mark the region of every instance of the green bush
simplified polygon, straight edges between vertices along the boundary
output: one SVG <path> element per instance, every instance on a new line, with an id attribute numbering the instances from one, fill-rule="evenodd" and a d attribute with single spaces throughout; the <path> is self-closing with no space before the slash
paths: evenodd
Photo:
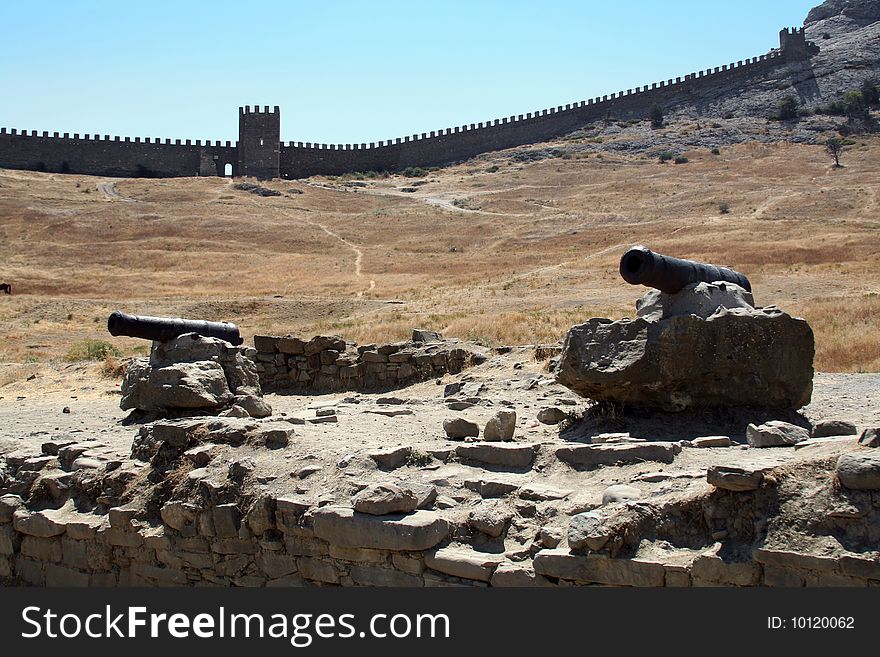
<path id="1" fill-rule="evenodd" d="M 712 148 L 710 152 L 714 155 L 720 155 L 720 149 L 717 147 L 713 148 Z"/>
<path id="2" fill-rule="evenodd" d="M 417 177 L 423 177 L 427 175 L 428 171 L 420 167 L 407 167 L 401 172 L 403 176 L 416 178 Z"/>
<path id="3" fill-rule="evenodd" d="M 672 153 L 665 151 L 658 154 L 658 158 L 661 163 L 664 163 L 673 159 L 676 156 Z"/>
<path id="4" fill-rule="evenodd" d="M 105 341 L 90 339 L 86 339 L 72 345 L 65 356 L 65 360 L 70 361 L 78 361 L 91 360 L 98 361 L 107 359 L 108 357 L 121 358 L 123 354 L 120 350 L 113 345 Z"/>
<path id="5" fill-rule="evenodd" d="M 661 128 L 664 124 L 664 113 L 662 109 L 659 104 L 654 104 L 649 111 L 649 117 L 651 121 L 651 126 L 654 128 Z"/>
<path id="6" fill-rule="evenodd" d="M 865 105 L 869 107 L 875 107 L 880 105 L 880 83 L 875 79 L 864 80 L 860 88 L 860 89 Z"/>
<path id="7" fill-rule="evenodd" d="M 798 118 L 798 100 L 794 96 L 790 95 L 784 98 L 777 104 L 778 112 L 778 118 L 781 120 L 792 120 Z"/>
<path id="8" fill-rule="evenodd" d="M 676 156 L 674 160 L 675 165 L 676 164 L 681 164 L 688 163 L 689 161 L 688 157 L 682 156 Z"/>
<path id="9" fill-rule="evenodd" d="M 723 202 L 719 204 L 719 210 L 720 214 L 728 214 L 730 211 L 730 207 L 729 203 L 725 202 Z"/>
<path id="10" fill-rule="evenodd" d="M 845 93 L 842 100 L 844 112 L 848 118 L 862 118 L 866 116 L 868 108 L 863 95 L 861 91 L 852 90 Z"/>

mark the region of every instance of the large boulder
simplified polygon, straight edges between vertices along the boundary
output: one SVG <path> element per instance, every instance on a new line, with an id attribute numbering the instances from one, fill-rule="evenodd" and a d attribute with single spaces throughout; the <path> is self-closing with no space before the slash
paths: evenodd
<path id="1" fill-rule="evenodd" d="M 200 361 L 192 363 L 178 363 L 160 367 L 153 367 L 141 364 L 136 368 L 128 367 L 123 383 L 123 396 L 119 404 L 124 411 L 135 408 L 146 411 L 163 411 L 169 409 L 210 409 L 224 406 L 233 400 L 223 370 L 220 365 L 212 361 Z"/>
<path id="2" fill-rule="evenodd" d="M 124 410 L 134 409 L 159 414 L 178 412 L 190 412 L 217 413 L 235 403 L 254 417 L 265 417 L 271 413 L 271 408 L 263 402 L 259 379 L 255 364 L 244 354 L 244 350 L 217 338 L 206 337 L 192 333 L 179 336 L 167 342 L 154 342 L 149 359 L 137 359 L 127 367 L 123 381 L 120 407 Z"/>
<path id="3" fill-rule="evenodd" d="M 805 320 L 792 317 L 774 307 L 750 308 L 751 294 L 730 283 L 694 284 L 673 295 L 651 291 L 639 304 L 639 318 L 614 321 L 600 317 L 570 328 L 556 372 L 557 381 L 581 395 L 599 401 L 611 401 L 637 407 L 678 411 L 695 407 L 736 406 L 795 410 L 809 403 L 812 391 L 814 344 L 813 332 Z"/>

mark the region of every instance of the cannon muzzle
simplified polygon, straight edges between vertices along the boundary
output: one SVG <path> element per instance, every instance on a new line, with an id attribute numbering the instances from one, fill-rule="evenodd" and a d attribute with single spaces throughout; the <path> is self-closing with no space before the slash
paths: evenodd
<path id="1" fill-rule="evenodd" d="M 661 255 L 653 252 L 644 246 L 634 246 L 625 252 L 621 258 L 619 270 L 624 280 L 633 285 L 639 284 L 655 288 L 666 293 L 673 294 L 692 283 L 722 281 L 735 284 L 751 292 L 751 284 L 746 276 L 729 268 Z"/>
<path id="2" fill-rule="evenodd" d="M 186 333 L 196 333 L 203 336 L 218 338 L 237 346 L 243 343 L 238 327 L 234 323 L 197 320 L 130 315 L 117 310 L 109 316 L 107 324 L 108 330 L 112 336 L 126 336 L 162 342 L 166 342 Z"/>

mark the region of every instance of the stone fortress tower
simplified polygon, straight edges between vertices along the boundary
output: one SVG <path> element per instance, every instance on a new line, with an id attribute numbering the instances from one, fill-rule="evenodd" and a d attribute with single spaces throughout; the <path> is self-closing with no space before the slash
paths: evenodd
<path id="1" fill-rule="evenodd" d="M 261 111 L 259 106 L 239 108 L 239 130 L 237 170 L 235 172 L 236 177 L 247 176 L 263 179 L 280 178 L 280 109 L 276 105 L 271 112 L 268 105 Z"/>
<path id="2" fill-rule="evenodd" d="M 805 28 L 795 28 L 784 28 L 779 32 L 780 46 L 780 50 L 783 54 L 787 62 L 801 61 L 806 60 L 819 52 L 819 47 L 813 43 L 806 41 Z"/>

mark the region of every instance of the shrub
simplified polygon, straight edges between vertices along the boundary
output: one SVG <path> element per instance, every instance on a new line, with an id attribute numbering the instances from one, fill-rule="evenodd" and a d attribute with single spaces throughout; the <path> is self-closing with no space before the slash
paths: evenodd
<path id="1" fill-rule="evenodd" d="M 649 110 L 649 116 L 652 128 L 661 128 L 664 124 L 664 114 L 663 110 L 660 105 L 655 103 Z"/>
<path id="2" fill-rule="evenodd" d="M 416 178 L 419 177 L 423 177 L 427 175 L 428 171 L 420 167 L 407 167 L 401 172 L 403 176 Z"/>
<path id="3" fill-rule="evenodd" d="M 101 372 L 103 376 L 110 378 L 116 378 L 122 376 L 125 372 L 125 365 L 118 360 L 118 358 L 112 355 L 105 356 L 105 358 L 101 366 Z"/>
<path id="4" fill-rule="evenodd" d="M 874 107 L 880 105 L 880 88 L 876 79 L 868 79 L 863 82 L 860 88 L 864 103 L 868 107 Z"/>
<path id="5" fill-rule="evenodd" d="M 91 360 L 98 361 L 107 360 L 108 357 L 121 358 L 122 354 L 120 350 L 113 345 L 105 341 L 90 339 L 86 339 L 72 345 L 65 356 L 65 360 L 70 361 L 76 361 Z"/>
<path id="6" fill-rule="evenodd" d="M 484 170 L 487 173 L 495 173 L 499 171 L 499 167 L 497 165 L 493 165 Z"/>
<path id="7" fill-rule="evenodd" d="M 841 168 L 839 158 L 843 148 L 843 142 L 840 138 L 834 137 L 829 139 L 828 139 L 825 145 L 828 152 L 835 160 L 835 168 Z"/>
<path id="8" fill-rule="evenodd" d="M 682 156 L 676 156 L 674 160 L 675 165 L 676 164 L 681 164 L 688 163 L 689 161 L 688 157 Z"/>
<path id="9" fill-rule="evenodd" d="M 659 153 L 658 158 L 661 163 L 664 163 L 673 159 L 675 156 L 674 154 L 666 151 Z"/>
<path id="10" fill-rule="evenodd" d="M 728 214 L 730 211 L 730 207 L 729 203 L 725 202 L 723 202 L 719 204 L 719 210 L 720 214 Z"/>
<path id="11" fill-rule="evenodd" d="M 418 467 L 424 467 L 431 464 L 433 458 L 431 454 L 417 450 L 413 450 L 407 457 L 405 462 L 407 466 Z"/>
<path id="12" fill-rule="evenodd" d="M 715 147 L 710 150 L 711 154 L 716 155 L 720 155 L 720 151 L 718 147 Z"/>
<path id="13" fill-rule="evenodd" d="M 848 118 L 866 118 L 868 107 L 861 91 L 852 90 L 845 93 L 842 100 L 844 112 Z"/>
<path id="14" fill-rule="evenodd" d="M 794 96 L 790 95 L 784 98 L 777 104 L 778 112 L 778 118 L 781 120 L 792 120 L 798 118 L 798 100 Z"/>

